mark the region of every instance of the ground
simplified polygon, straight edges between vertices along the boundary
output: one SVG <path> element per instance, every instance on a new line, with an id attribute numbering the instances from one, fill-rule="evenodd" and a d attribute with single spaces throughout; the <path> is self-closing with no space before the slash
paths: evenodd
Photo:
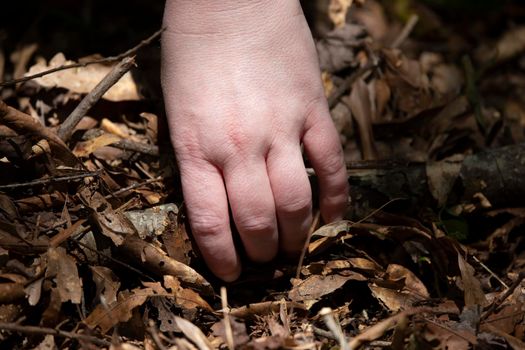
<path id="1" fill-rule="evenodd" d="M 315 0 L 302 2 L 316 41 L 326 96 L 344 148 L 352 201 L 343 221 L 326 225 L 316 218 L 300 261 L 277 260 L 262 266 L 245 261 L 241 279 L 225 285 L 210 274 L 194 246 L 187 225 L 178 174 L 166 131 L 159 81 L 159 33 L 162 4 L 149 1 L 82 2 L 55 1 L 14 3 L 0 13 L 0 268 L 0 345 L 6 349 L 207 349 L 224 348 L 359 349 L 525 349 L 525 235 L 525 143 L 525 7 L 518 1 Z M 316 175 L 308 168 L 313 191 L 317 195 Z M 103 96 L 99 81 L 109 89 Z"/>

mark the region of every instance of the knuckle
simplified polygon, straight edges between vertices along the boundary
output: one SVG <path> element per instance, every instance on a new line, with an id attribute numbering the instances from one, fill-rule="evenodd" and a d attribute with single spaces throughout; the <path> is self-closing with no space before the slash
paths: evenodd
<path id="1" fill-rule="evenodd" d="M 312 206 L 312 202 L 311 197 L 309 193 L 303 194 L 298 194 L 292 197 L 290 197 L 281 202 L 277 204 L 277 209 L 280 215 L 286 217 L 290 216 L 305 215 L 311 211 Z"/>
<path id="2" fill-rule="evenodd" d="M 275 229 L 275 222 L 270 217 L 260 216 L 251 216 L 244 219 L 238 219 L 237 224 L 238 228 L 244 233 L 253 236 L 266 236 L 270 232 Z"/>
<path id="3" fill-rule="evenodd" d="M 192 218 L 190 222 L 192 230 L 196 235 L 203 236 L 216 236 L 220 234 L 224 229 L 224 220 L 218 215 L 209 214 L 207 215 L 198 215 Z"/>
<path id="4" fill-rule="evenodd" d="M 336 152 L 331 153 L 326 155 L 321 165 L 322 169 L 321 170 L 323 175 L 327 177 L 332 177 L 338 175 L 345 168 L 344 164 L 344 160 L 342 150 L 339 146 Z"/>

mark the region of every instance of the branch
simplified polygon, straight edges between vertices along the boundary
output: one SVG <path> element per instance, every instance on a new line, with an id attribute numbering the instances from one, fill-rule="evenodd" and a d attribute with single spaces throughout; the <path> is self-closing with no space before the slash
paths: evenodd
<path id="1" fill-rule="evenodd" d="M 50 335 L 66 338 L 74 339 L 89 342 L 96 345 L 103 346 L 109 346 L 112 344 L 108 341 L 92 336 L 78 333 L 59 330 L 51 328 L 42 327 L 34 326 L 25 326 L 14 323 L 8 323 L 0 322 L 0 329 L 5 330 L 27 334 Z"/>
<path id="2" fill-rule="evenodd" d="M 23 183 L 17 183 L 4 185 L 0 185 L 0 190 L 11 189 L 15 189 L 25 187 L 30 187 L 39 185 L 43 185 L 51 183 L 70 181 L 82 179 L 88 177 L 94 177 L 100 174 L 101 170 L 96 170 L 98 171 L 84 173 L 80 174 L 63 176 L 51 177 L 43 179 L 36 180 Z"/>
<path id="3" fill-rule="evenodd" d="M 5 81 L 0 83 L 0 87 L 8 86 L 27 81 L 47 75 L 53 73 L 63 70 L 76 68 L 85 67 L 89 65 L 96 64 L 110 63 L 122 60 L 125 57 L 134 55 L 137 51 L 144 47 L 148 45 L 160 36 L 164 29 L 164 27 L 156 32 L 146 39 L 142 40 L 139 44 L 123 53 L 116 56 L 112 56 L 96 60 L 86 62 L 64 65 L 47 70 L 30 76 L 26 76 L 22 78 Z"/>
<path id="4" fill-rule="evenodd" d="M 58 131 L 58 135 L 63 141 L 67 141 L 72 134 L 75 127 L 86 114 L 98 101 L 104 94 L 110 88 L 127 72 L 128 72 L 135 63 L 134 57 L 125 57 L 122 61 L 109 72 L 89 94 L 87 94 L 61 125 Z"/>
<path id="5" fill-rule="evenodd" d="M 79 164 L 78 160 L 71 152 L 64 142 L 54 133 L 43 125 L 37 120 L 31 116 L 15 109 L 7 105 L 2 101 L 0 101 L 0 123 L 8 127 L 20 135 L 34 135 L 48 141 L 53 151 L 55 151 L 57 156 L 64 161 L 67 165 L 74 166 Z"/>

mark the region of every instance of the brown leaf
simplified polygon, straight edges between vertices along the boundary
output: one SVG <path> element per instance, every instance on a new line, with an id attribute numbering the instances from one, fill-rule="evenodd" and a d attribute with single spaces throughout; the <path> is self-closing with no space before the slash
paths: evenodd
<path id="1" fill-rule="evenodd" d="M 99 149 L 105 146 L 113 144 L 121 140 L 120 137 L 113 134 L 108 134 L 106 133 L 90 140 L 77 143 L 73 151 L 74 155 L 80 158 L 88 156 Z"/>
<path id="2" fill-rule="evenodd" d="M 90 266 L 92 273 L 93 280 L 96 285 L 96 294 L 97 298 L 104 298 L 104 302 L 110 304 L 117 302 L 117 293 L 119 289 L 121 284 L 116 276 L 111 269 L 103 266 Z"/>
<path id="3" fill-rule="evenodd" d="M 463 285 L 465 306 L 468 307 L 479 305 L 482 306 L 486 306 L 488 302 L 486 298 L 485 294 L 482 289 L 480 281 L 475 277 L 475 271 L 473 267 L 458 253 L 458 266 L 460 270 L 461 274 L 461 278 Z"/>
<path id="4" fill-rule="evenodd" d="M 147 300 L 147 298 L 155 294 L 152 288 L 147 288 L 143 289 L 135 289 L 131 291 L 124 291 L 119 293 L 117 301 L 106 306 L 100 303 L 83 322 L 89 327 L 92 328 L 100 327 L 102 333 L 106 333 L 118 323 L 128 321 L 132 316 L 132 310 L 141 305 Z"/>
<path id="5" fill-rule="evenodd" d="M 297 310 L 307 310 L 303 304 L 295 302 L 273 301 L 266 301 L 264 302 L 255 303 L 231 309 L 229 313 L 232 316 L 244 319 L 245 318 L 253 318 L 279 312 L 283 303 L 285 303 L 287 309 L 293 308 L 297 313 Z"/>
<path id="6" fill-rule="evenodd" d="M 374 136 L 372 128 L 372 124 L 375 120 L 375 116 L 372 111 L 372 101 L 369 92 L 369 88 L 362 78 L 359 78 L 353 85 L 352 90 L 347 103 L 352 113 L 353 118 L 357 124 L 359 133 L 364 160 L 373 160 L 378 158 L 376 149 Z"/>
<path id="7" fill-rule="evenodd" d="M 57 287 L 61 302 L 70 301 L 75 304 L 80 304 L 82 296 L 82 285 L 74 258 L 67 254 L 66 250 L 63 247 L 49 248 L 47 253 L 48 263 L 48 267 L 46 273 L 46 277 L 51 277 L 56 276 Z"/>
<path id="8" fill-rule="evenodd" d="M 328 12 L 328 15 L 331 20 L 336 28 L 339 28 L 345 25 L 346 21 L 346 18 L 348 10 L 352 4 L 353 0 L 330 0 Z"/>
<path id="9" fill-rule="evenodd" d="M 154 273 L 164 275 L 172 275 L 180 279 L 182 283 L 207 295 L 213 295 L 213 290 L 209 282 L 192 268 L 169 257 L 162 249 L 135 236 L 129 234 L 120 248 L 125 253 L 132 258 L 138 263 L 144 264 L 146 268 Z"/>
<path id="10" fill-rule="evenodd" d="M 403 280 L 405 285 L 404 290 L 408 291 L 409 294 L 412 294 L 421 300 L 430 298 L 430 295 L 427 289 L 421 280 L 411 271 L 403 266 L 396 264 L 390 264 L 387 268 L 388 279 L 396 281 L 399 280 Z"/>
<path id="11" fill-rule="evenodd" d="M 115 64 L 106 65 L 98 64 L 93 64 L 85 67 L 81 67 L 74 69 L 69 69 L 60 71 L 35 79 L 38 84 L 50 88 L 58 87 L 63 88 L 75 93 L 86 94 L 90 92 L 111 70 Z M 103 95 L 103 98 L 112 101 L 139 100 L 139 96 L 137 87 L 129 71 L 114 85 Z M 62 53 L 58 53 L 50 60 L 48 65 L 44 60 L 41 60 L 30 68 L 26 75 L 31 75 L 67 64 L 73 64 L 73 61 L 68 61 Z"/>
<path id="12" fill-rule="evenodd" d="M 319 275 L 313 275 L 302 281 L 298 281 L 290 291 L 288 295 L 292 301 L 306 301 L 315 300 L 340 288 L 347 282 L 350 280 L 359 281 L 366 281 L 367 279 L 363 276 L 352 271 L 351 274 L 347 276 L 343 276 L 337 274 L 325 276 Z"/>
<path id="13" fill-rule="evenodd" d="M 401 322 L 408 317 L 409 313 L 405 312 L 400 313 L 383 320 L 372 326 L 365 329 L 359 334 L 350 340 L 349 345 L 351 349 L 357 349 L 363 344 L 377 339 L 383 336 L 386 332 L 395 327 L 395 325 Z"/>
<path id="14" fill-rule="evenodd" d="M 177 316 L 174 316 L 176 324 L 186 337 L 192 341 L 198 348 L 200 350 L 213 350 L 213 347 L 202 331 L 199 328 L 189 321 Z"/>
<path id="15" fill-rule="evenodd" d="M 462 159 L 458 159 L 456 158 L 448 160 L 444 160 L 437 162 L 427 162 L 426 169 L 427 181 L 430 192 L 440 207 L 446 204 L 447 199 L 458 176 L 459 176 L 462 164 Z"/>
<path id="16" fill-rule="evenodd" d="M 355 64 L 355 58 L 354 51 L 361 43 L 363 39 L 358 39 L 364 36 L 365 32 L 363 27 L 359 25 L 346 23 L 347 24 L 328 33 L 320 40 L 316 42 L 316 46 L 319 58 L 321 70 L 330 73 L 336 72 Z"/>
<path id="17" fill-rule="evenodd" d="M 183 288 L 180 283 L 180 282 L 176 277 L 169 275 L 164 275 L 164 285 L 166 289 L 170 290 L 175 299 L 176 303 L 182 307 L 188 309 L 199 307 L 211 312 L 213 310 L 209 304 L 198 294 L 194 291 L 190 289 Z"/>
<path id="18" fill-rule="evenodd" d="M 98 192 L 91 192 L 89 188 L 84 188 L 80 193 L 80 195 L 83 200 L 92 211 L 92 215 L 101 231 L 104 235 L 110 238 L 117 247 L 122 244 L 126 236 L 136 235 L 136 231 L 132 223 L 121 213 L 114 211 L 109 202 Z"/>

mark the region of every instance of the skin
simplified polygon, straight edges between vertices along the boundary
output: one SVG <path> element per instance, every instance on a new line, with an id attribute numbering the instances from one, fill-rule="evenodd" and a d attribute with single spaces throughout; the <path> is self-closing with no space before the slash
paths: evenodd
<path id="1" fill-rule="evenodd" d="M 323 218 L 327 223 L 341 218 L 347 203 L 348 193 L 346 174 L 339 137 L 331 120 L 323 91 L 317 57 L 312 38 L 298 0 L 167 0 L 164 17 L 165 32 L 162 41 L 162 82 L 170 133 L 181 175 L 184 197 L 193 234 L 207 264 L 214 274 L 225 281 L 238 279 L 241 269 L 239 255 L 234 246 L 229 216 L 229 208 L 248 257 L 256 262 L 268 262 L 279 253 L 293 255 L 301 252 L 312 218 L 312 195 L 302 157 L 301 144 L 317 174 L 320 187 L 320 210 Z"/>

